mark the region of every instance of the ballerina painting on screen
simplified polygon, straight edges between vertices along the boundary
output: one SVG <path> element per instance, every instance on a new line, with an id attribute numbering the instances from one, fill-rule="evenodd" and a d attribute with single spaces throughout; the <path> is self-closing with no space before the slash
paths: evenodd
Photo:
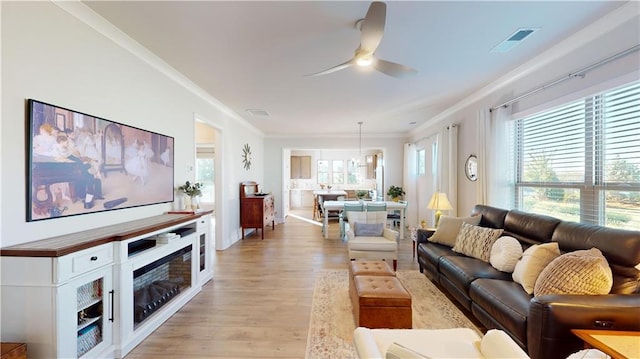
<path id="1" fill-rule="evenodd" d="M 174 198 L 174 141 L 172 137 L 92 116 L 34 100 L 28 100 L 29 149 L 28 170 L 27 221 L 32 221 L 125 208 L 172 202 Z"/>

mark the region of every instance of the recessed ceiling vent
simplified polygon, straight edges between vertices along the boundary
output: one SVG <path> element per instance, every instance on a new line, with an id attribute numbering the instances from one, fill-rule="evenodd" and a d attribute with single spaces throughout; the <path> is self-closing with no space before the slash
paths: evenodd
<path id="1" fill-rule="evenodd" d="M 539 30 L 539 28 L 520 28 L 513 33 L 509 36 L 503 41 L 492 49 L 491 52 L 506 52 L 510 50 L 520 43 L 525 39 L 535 32 Z"/>
<path id="2" fill-rule="evenodd" d="M 251 115 L 255 117 L 268 117 L 270 116 L 268 112 L 266 110 L 262 109 L 247 109 L 246 111 Z"/>

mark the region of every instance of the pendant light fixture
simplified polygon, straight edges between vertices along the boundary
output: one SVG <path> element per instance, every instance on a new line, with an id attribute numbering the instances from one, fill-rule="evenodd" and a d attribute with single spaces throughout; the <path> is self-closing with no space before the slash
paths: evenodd
<path id="1" fill-rule="evenodd" d="M 360 164 L 360 160 L 362 159 L 362 126 L 363 122 L 359 121 L 358 123 L 359 127 L 359 154 L 357 159 L 352 157 L 351 164 L 354 167 L 366 167 L 366 164 Z"/>

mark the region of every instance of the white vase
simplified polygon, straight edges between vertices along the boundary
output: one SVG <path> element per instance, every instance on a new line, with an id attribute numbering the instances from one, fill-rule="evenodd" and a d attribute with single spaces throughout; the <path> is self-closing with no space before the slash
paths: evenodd
<path id="1" fill-rule="evenodd" d="M 183 198 L 183 196 L 176 196 L 173 205 L 173 210 L 176 211 L 180 211 L 184 209 Z"/>
<path id="2" fill-rule="evenodd" d="M 191 210 L 195 211 L 199 209 L 200 209 L 200 197 L 198 196 L 193 196 L 195 197 L 191 197 Z"/>
<path id="3" fill-rule="evenodd" d="M 183 198 L 183 206 L 184 210 L 191 210 L 192 203 L 191 202 L 191 197 L 187 195 L 184 195 Z"/>

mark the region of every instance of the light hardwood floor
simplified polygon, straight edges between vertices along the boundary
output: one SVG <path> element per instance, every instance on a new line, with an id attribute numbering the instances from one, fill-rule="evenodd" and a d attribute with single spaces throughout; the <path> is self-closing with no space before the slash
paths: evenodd
<path id="1" fill-rule="evenodd" d="M 316 272 L 322 269 L 346 269 L 348 263 L 346 243 L 338 239 L 338 223 L 331 222 L 330 239 L 322 239 L 321 227 L 289 216 L 286 223 L 277 225 L 274 232 L 270 228 L 265 231 L 265 238 L 261 241 L 259 233 L 248 236 L 227 249 L 215 252 L 214 279 L 205 285 L 199 294 L 126 356 L 127 359 L 148 358 L 304 358 L 314 283 Z M 412 242 L 407 233 L 407 238 L 400 240 L 398 269 L 418 269 L 417 263 L 412 257 Z"/>

